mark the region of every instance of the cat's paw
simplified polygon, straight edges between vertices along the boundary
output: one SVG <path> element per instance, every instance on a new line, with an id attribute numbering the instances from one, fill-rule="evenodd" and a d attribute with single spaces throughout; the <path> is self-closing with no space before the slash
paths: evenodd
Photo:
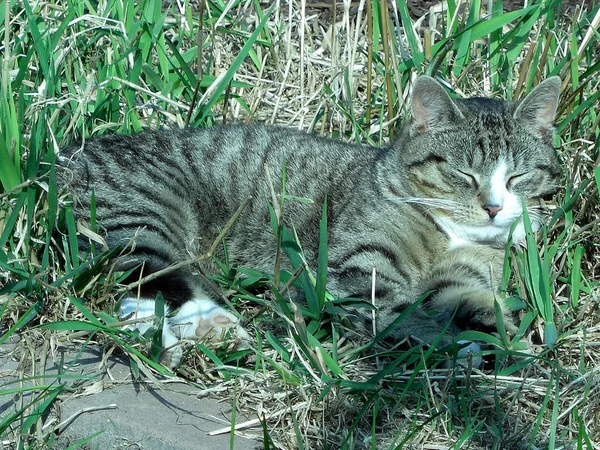
<path id="1" fill-rule="evenodd" d="M 436 320 L 443 325 L 446 325 L 451 319 L 450 330 L 453 334 L 458 334 L 462 331 L 469 330 L 480 331 L 488 333 L 498 333 L 498 319 L 494 305 L 494 294 L 489 291 L 475 291 L 461 292 L 457 300 L 451 299 L 444 299 L 444 302 L 438 302 L 436 306 L 442 311 L 436 315 Z M 512 335 L 515 335 L 518 329 L 515 324 L 513 318 L 508 311 L 502 308 L 502 321 L 507 332 Z"/>
<path id="2" fill-rule="evenodd" d="M 495 308 L 483 305 L 479 305 L 471 303 L 464 306 L 461 312 L 457 314 L 455 321 L 460 325 L 462 329 L 481 331 L 492 334 L 499 332 L 498 325 L 498 317 Z M 501 319 L 505 329 L 509 335 L 513 336 L 517 333 L 518 329 L 514 322 L 514 318 L 507 312 L 503 311 Z"/>
<path id="3" fill-rule="evenodd" d="M 172 369 L 173 369 L 179 365 L 183 357 L 183 348 L 180 341 L 167 326 L 163 331 L 162 340 L 162 348 L 160 358 L 160 363 Z"/>
<path id="4" fill-rule="evenodd" d="M 130 330 L 137 329 L 142 334 L 152 327 L 154 323 L 155 301 L 150 299 L 140 299 L 133 297 L 123 297 L 121 301 L 120 309 L 118 313 L 120 319 L 129 322 L 122 328 Z"/>
<path id="5" fill-rule="evenodd" d="M 126 297 L 121 300 L 121 306 L 119 312 L 119 318 L 131 322 L 122 328 L 131 330 L 136 329 L 142 335 L 155 325 L 155 301 L 150 299 L 140 299 L 132 297 Z M 179 364 L 183 356 L 183 350 L 178 338 L 170 329 L 167 317 L 163 320 L 162 335 L 162 347 L 160 361 L 163 365 L 173 368 Z M 167 306 L 164 312 L 166 317 L 170 312 Z"/>
<path id="6" fill-rule="evenodd" d="M 236 348 L 243 349 L 249 346 L 250 336 L 240 324 L 237 317 L 209 299 L 196 299 L 184 303 L 174 317 L 168 317 L 170 310 L 165 306 L 165 317 L 163 322 L 162 337 L 161 363 L 171 368 L 175 368 L 181 362 L 183 355 L 183 341 L 196 341 L 201 340 L 205 342 L 218 343 L 223 341 L 228 334 L 237 339 Z M 119 317 L 132 322 L 123 328 L 128 329 L 137 329 L 142 335 L 154 325 L 154 315 L 155 301 L 148 299 L 141 299 L 126 297 L 121 302 Z"/>
<path id="7" fill-rule="evenodd" d="M 183 304 L 177 314 L 169 319 L 169 324 L 170 328 L 179 339 L 186 340 L 202 340 L 206 342 L 219 342 L 223 340 L 229 332 L 233 332 L 231 336 L 237 338 L 238 342 L 237 348 L 247 348 L 250 339 L 249 335 L 241 325 L 238 318 L 233 314 L 218 305 L 213 301 L 208 299 L 194 299 Z"/>

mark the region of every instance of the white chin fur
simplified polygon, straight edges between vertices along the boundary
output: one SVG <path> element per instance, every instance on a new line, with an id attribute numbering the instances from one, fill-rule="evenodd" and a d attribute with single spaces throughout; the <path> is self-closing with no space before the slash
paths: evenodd
<path id="1" fill-rule="evenodd" d="M 464 246 L 476 244 L 492 246 L 498 248 L 503 248 L 507 243 L 509 239 L 512 226 L 512 222 L 506 221 L 506 224 L 477 226 L 457 224 L 446 218 L 436 218 L 436 221 L 440 227 L 449 238 L 449 249 L 454 249 Z M 519 219 L 512 236 L 512 242 L 516 245 L 524 243 L 526 234 L 524 226 L 521 219 Z M 533 231 L 537 231 L 541 226 L 540 222 L 536 220 L 532 220 L 532 227 Z"/>

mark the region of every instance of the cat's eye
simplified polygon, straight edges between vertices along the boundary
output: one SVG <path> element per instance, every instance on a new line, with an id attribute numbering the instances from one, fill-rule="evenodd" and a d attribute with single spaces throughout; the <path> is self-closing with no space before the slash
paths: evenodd
<path id="1" fill-rule="evenodd" d="M 514 185 L 522 180 L 527 174 L 525 171 L 524 173 L 520 173 L 516 174 L 510 176 L 506 183 L 506 188 L 510 188 L 514 187 Z"/>
<path id="2" fill-rule="evenodd" d="M 479 178 L 477 174 L 470 172 L 458 169 L 457 168 L 457 173 L 465 179 L 473 186 L 476 188 L 480 187 L 479 186 Z"/>

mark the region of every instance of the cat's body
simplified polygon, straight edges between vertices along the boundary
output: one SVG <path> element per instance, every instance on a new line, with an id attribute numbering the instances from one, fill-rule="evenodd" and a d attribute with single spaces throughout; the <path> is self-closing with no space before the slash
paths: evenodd
<path id="1" fill-rule="evenodd" d="M 424 293 L 434 291 L 425 303 L 435 316 L 418 309 L 402 323 L 397 333 L 432 343 L 455 312 L 453 330 L 472 328 L 488 330 L 495 329 L 494 296 L 502 270 L 504 250 L 512 224 L 522 215 L 521 196 L 525 199 L 538 223 L 535 201 L 556 191 L 560 172 L 551 143 L 553 118 L 560 86 L 558 78 L 549 79 L 520 104 L 484 99 L 452 101 L 437 82 L 422 76 L 413 91 L 413 116 L 392 148 L 382 149 L 358 146 L 275 127 L 237 125 L 199 129 L 147 131 L 134 136 L 107 135 L 89 140 L 80 153 L 77 146 L 62 152 L 62 164 L 68 167 L 61 177 L 74 195 L 77 216 L 88 217 L 92 188 L 95 193 L 98 220 L 107 233 L 109 246 L 125 243 L 136 234 L 134 251 L 120 261 L 123 268 L 145 263 L 144 275 L 206 251 L 218 232 L 249 195 L 253 199 L 226 238 L 231 265 L 273 271 L 276 243 L 268 207 L 272 197 L 266 167 L 279 194 L 284 163 L 287 179 L 286 194 L 313 200 L 309 203 L 286 199 L 283 223 L 295 229 L 310 267 L 316 269 L 320 221 L 325 197 L 327 201 L 329 255 L 327 288 L 336 296 L 370 299 L 372 268 L 377 270 L 376 298 L 379 311 L 378 328 L 382 329 Z M 207 330 L 198 324 L 236 326 L 236 318 L 215 305 L 191 268 L 183 268 L 147 285 L 147 300 L 159 289 L 174 306 L 184 305 L 180 313 L 164 328 L 164 348 L 176 345 L 176 339 L 196 336 Z M 145 316 L 153 313 L 152 300 L 137 302 L 131 297 L 122 312 Z M 202 271 L 213 274 L 217 268 L 206 262 Z M 515 240 L 523 238 L 523 226 L 518 225 Z"/>

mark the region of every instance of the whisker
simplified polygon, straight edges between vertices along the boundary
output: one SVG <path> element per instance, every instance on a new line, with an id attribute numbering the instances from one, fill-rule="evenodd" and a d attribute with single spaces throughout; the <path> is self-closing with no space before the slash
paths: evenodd
<path id="1" fill-rule="evenodd" d="M 531 207 L 527 207 L 527 212 L 528 210 L 529 215 L 535 217 L 539 219 L 544 217 L 550 214 L 550 212 L 548 209 L 541 206 L 529 206 Z"/>

